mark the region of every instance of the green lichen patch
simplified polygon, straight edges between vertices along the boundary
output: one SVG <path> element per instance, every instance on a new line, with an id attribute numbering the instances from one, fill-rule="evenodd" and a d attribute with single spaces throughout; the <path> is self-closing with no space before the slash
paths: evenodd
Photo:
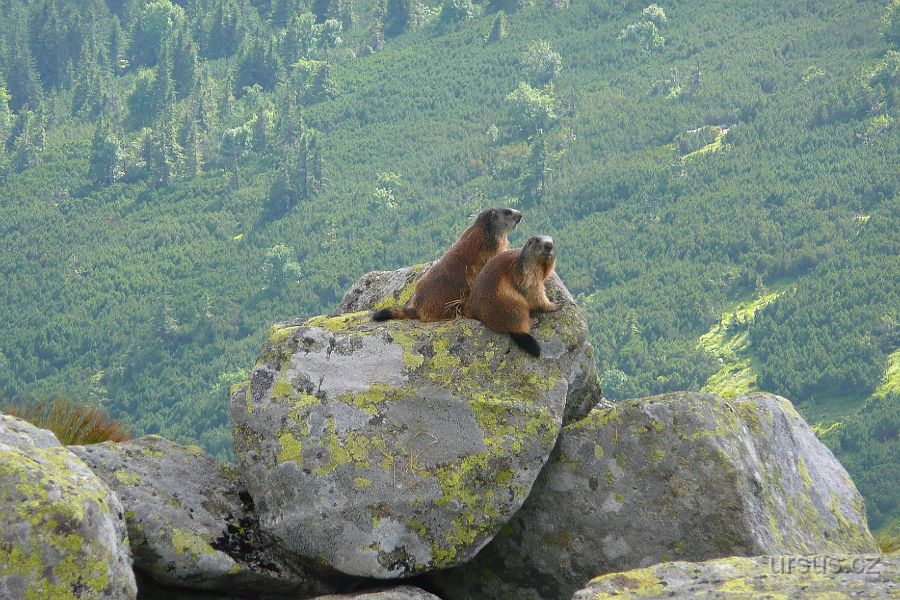
<path id="1" fill-rule="evenodd" d="M 203 555 L 215 554 L 216 550 L 201 536 L 193 532 L 181 529 L 174 529 L 172 533 L 172 541 L 173 547 L 178 555 L 192 554 L 194 558 L 198 558 Z"/>
<path id="2" fill-rule="evenodd" d="M 115 519 L 110 510 L 109 492 L 74 455 L 61 446 L 48 448 L 29 448 L 27 453 L 14 449 L 0 451 L 0 504 L 5 522 L 18 524 L 17 533 L 11 538 L 7 538 L 8 532 L 0 529 L 0 580 L 7 576 L 19 577 L 26 585 L 24 598 L 72 598 L 74 589 L 83 590 L 83 597 L 101 597 L 109 591 L 112 573 L 122 577 L 122 572 L 116 570 L 118 548 L 108 546 L 106 538 L 94 537 L 101 529 L 101 521 Z"/>
<path id="3" fill-rule="evenodd" d="M 378 310 L 407 305 L 412 298 L 414 294 L 416 286 L 421 274 L 430 263 L 416 264 L 411 269 L 408 281 L 400 291 L 393 295 L 388 296 L 379 301 L 374 305 L 374 309 Z"/>
<path id="4" fill-rule="evenodd" d="M 115 476 L 118 481 L 125 485 L 133 486 L 137 486 L 141 483 L 141 479 L 139 474 L 129 471 L 125 469 L 120 469 L 115 472 Z"/>
<path id="5" fill-rule="evenodd" d="M 339 333 L 347 331 L 355 326 L 370 320 L 370 315 L 366 310 L 358 312 L 330 317 L 324 316 L 318 316 L 310 319 L 305 322 L 305 326 L 316 327 L 322 328 L 334 333 Z"/>
<path id="6" fill-rule="evenodd" d="M 284 432 L 279 438 L 280 450 L 277 456 L 278 462 L 294 462 L 299 466 L 303 466 L 302 451 L 302 442 L 289 432 Z"/>

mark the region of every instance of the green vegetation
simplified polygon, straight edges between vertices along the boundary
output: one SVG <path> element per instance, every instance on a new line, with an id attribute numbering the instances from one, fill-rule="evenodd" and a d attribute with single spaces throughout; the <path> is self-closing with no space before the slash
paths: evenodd
<path id="1" fill-rule="evenodd" d="M 350 283 L 367 271 L 420 263 L 440 255 L 480 208 L 515 205 L 526 213 L 512 243 L 536 233 L 552 234 L 560 246 L 558 271 L 586 310 L 605 393 L 615 399 L 681 389 L 770 390 L 791 398 L 819 427 L 866 496 L 875 528 L 898 516 L 895 449 L 900 309 L 898 230 L 900 226 L 898 4 L 830 0 L 811 4 L 685 1 L 655 4 L 600 0 L 531 2 L 292 0 L 85 0 L 5 0 L 0 28 L 0 315 L 0 392 L 4 397 L 70 395 L 107 408 L 137 433 L 160 433 L 183 443 L 196 441 L 218 456 L 230 455 L 225 392 L 246 376 L 272 322 L 331 312 Z"/>

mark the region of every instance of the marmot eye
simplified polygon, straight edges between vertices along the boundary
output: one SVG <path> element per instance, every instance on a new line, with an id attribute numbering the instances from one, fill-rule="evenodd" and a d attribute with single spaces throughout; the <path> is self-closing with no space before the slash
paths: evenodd
<path id="1" fill-rule="evenodd" d="M 513 212 L 509 209 L 504 209 L 503 213 L 505 214 L 503 215 L 511 215 L 512 213 Z"/>

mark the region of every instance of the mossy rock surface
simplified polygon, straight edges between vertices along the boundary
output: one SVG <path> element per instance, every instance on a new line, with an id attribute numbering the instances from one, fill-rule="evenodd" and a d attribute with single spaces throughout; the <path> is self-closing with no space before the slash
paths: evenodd
<path id="1" fill-rule="evenodd" d="M 879 599 L 900 597 L 900 559 L 897 555 L 807 555 L 732 557 L 702 562 L 668 562 L 644 568 L 604 575 L 596 578 L 573 596 L 572 600 L 602 600 L 614 598 L 624 600 L 633 598 L 652 599 L 684 598 L 689 599 L 727 598 L 805 600 Z"/>
<path id="2" fill-rule="evenodd" d="M 160 583 L 200 590 L 223 590 L 231 592 L 255 592 L 262 589 L 272 592 L 303 592 L 309 596 L 333 590 L 311 574 L 284 564 L 268 552 L 268 545 L 260 536 L 251 498 L 240 486 L 236 472 L 231 465 L 219 463 L 196 446 L 181 446 L 158 436 L 147 436 L 133 441 L 69 447 L 115 491 L 123 505 L 136 567 Z"/>
<path id="3" fill-rule="evenodd" d="M 432 323 L 413 321 L 372 322 L 367 311 L 286 323 L 273 327 L 249 381 L 231 388 L 231 411 L 235 452 L 242 475 L 257 506 L 261 528 L 292 553 L 348 574 L 380 578 L 407 577 L 459 564 L 472 558 L 522 505 L 554 445 L 569 402 L 596 404 L 584 382 L 593 374 L 583 317 L 571 301 L 562 311 L 544 316 L 535 331 L 545 353 L 537 360 L 513 345 L 508 336 L 489 331 L 476 321 L 465 319 Z M 571 381 L 580 384 L 579 395 L 570 395 Z"/>
<path id="4" fill-rule="evenodd" d="M 0 598 L 53 600 L 74 599 L 134 599 L 137 592 L 122 507 L 114 494 L 81 460 L 63 446 L 53 443 L 55 436 L 12 417 L 0 414 Z"/>
<path id="5" fill-rule="evenodd" d="M 846 472 L 786 400 L 770 394 L 752 394 L 729 401 L 704 393 L 678 393 L 621 402 L 610 408 L 596 409 L 586 418 L 563 429 L 557 449 L 534 486 L 528 501 L 497 537 L 469 565 L 433 575 L 433 583 L 446 600 L 476 598 L 557 600 L 569 598 L 593 576 L 674 560 L 699 560 L 736 555 L 874 552 L 875 546 L 866 524 L 863 501 Z"/>

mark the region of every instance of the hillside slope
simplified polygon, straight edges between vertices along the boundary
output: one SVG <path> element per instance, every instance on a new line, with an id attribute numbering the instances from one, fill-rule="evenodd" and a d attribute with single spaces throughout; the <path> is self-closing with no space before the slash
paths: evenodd
<path id="1" fill-rule="evenodd" d="M 197 440 L 220 457 L 231 453 L 224 397 L 229 384 L 245 378 L 270 322 L 333 310 L 346 286 L 367 270 L 392 268 L 436 258 L 483 206 L 514 205 L 526 212 L 513 244 L 534 233 L 551 234 L 559 245 L 558 271 L 586 308 L 605 392 L 613 399 L 705 386 L 725 365 L 698 340 L 741 302 L 789 287 L 758 313 L 741 350 L 756 369 L 756 386 L 789 396 L 809 415 L 845 415 L 877 390 L 897 349 L 900 126 L 897 122 L 900 67 L 890 10 L 881 2 L 837 0 L 788 6 L 781 3 L 672 1 L 650 6 L 629 1 L 579 0 L 569 3 L 385 3 L 219 0 L 185 3 L 124 1 L 6 0 L 0 32 L 0 74 L 9 93 L 0 94 L 0 315 L 0 392 L 5 396 L 66 394 L 105 406 L 132 423 L 136 433 L 160 433 L 180 441 Z M 868 495 L 863 473 L 887 458 L 878 451 L 849 469 Z M 897 512 L 897 492 L 889 493 L 873 524 Z M 897 414 L 892 427 L 878 435 L 896 447 Z"/>

